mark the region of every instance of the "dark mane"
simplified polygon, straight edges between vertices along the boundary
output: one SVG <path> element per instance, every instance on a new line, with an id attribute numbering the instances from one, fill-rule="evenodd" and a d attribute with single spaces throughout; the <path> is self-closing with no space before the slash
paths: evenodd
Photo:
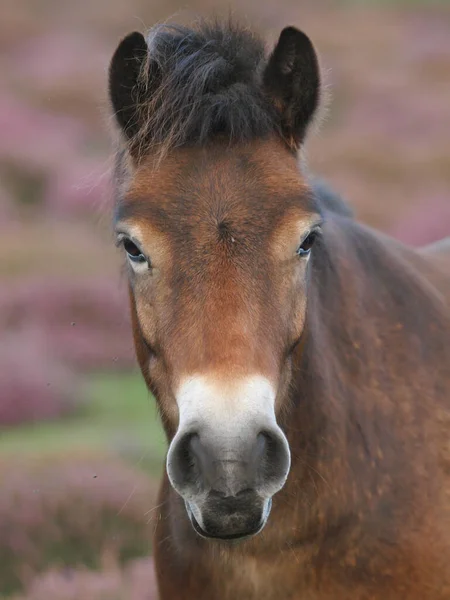
<path id="1" fill-rule="evenodd" d="M 140 116 L 139 120 L 142 125 L 137 132 L 138 144 L 151 145 L 161 152 L 177 146 L 205 143 L 218 134 L 223 134 L 231 141 L 244 141 L 264 136 L 279 129 L 279 116 L 261 89 L 262 70 L 267 61 L 264 43 L 251 32 L 228 21 L 224 23 L 214 22 L 201 22 L 193 29 L 175 25 L 157 25 L 146 35 L 149 52 L 141 70 L 139 101 Z"/>

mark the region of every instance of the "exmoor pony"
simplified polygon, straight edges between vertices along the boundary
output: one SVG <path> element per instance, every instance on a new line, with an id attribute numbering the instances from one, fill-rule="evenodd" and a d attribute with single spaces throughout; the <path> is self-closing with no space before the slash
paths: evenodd
<path id="1" fill-rule="evenodd" d="M 117 130 L 114 228 L 126 261 L 134 340 L 142 375 L 157 401 L 169 446 L 155 522 L 154 552 L 160 600 L 449 600 L 450 594 L 450 269 L 441 256 L 446 244 L 415 251 L 357 222 L 339 196 L 308 174 L 299 155 L 321 100 L 321 76 L 316 52 L 309 38 L 295 27 L 284 28 L 270 53 L 257 35 L 232 22 L 202 22 L 190 28 L 173 25 L 155 26 L 147 36 L 132 32 L 118 45 L 109 68 L 109 95 Z"/>

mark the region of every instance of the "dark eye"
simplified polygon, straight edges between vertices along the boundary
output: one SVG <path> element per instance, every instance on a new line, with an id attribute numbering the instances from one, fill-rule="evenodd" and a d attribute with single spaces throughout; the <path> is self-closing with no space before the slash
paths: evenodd
<path id="1" fill-rule="evenodd" d="M 137 263 L 144 263 L 148 261 L 137 245 L 128 238 L 123 239 L 123 246 L 130 260 Z"/>
<path id="2" fill-rule="evenodd" d="M 312 246 L 313 246 L 316 239 L 318 235 L 318 231 L 313 231 L 308 234 L 308 235 L 303 241 L 302 243 L 297 250 L 297 254 L 302 257 L 304 257 L 310 254 Z"/>

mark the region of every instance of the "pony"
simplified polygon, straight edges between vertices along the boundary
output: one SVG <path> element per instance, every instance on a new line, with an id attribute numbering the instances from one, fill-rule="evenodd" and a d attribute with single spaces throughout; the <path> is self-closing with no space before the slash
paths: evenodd
<path id="1" fill-rule="evenodd" d="M 114 230 L 126 262 L 134 342 L 142 376 L 156 399 L 168 443 L 166 467 L 155 512 L 154 557 L 160 600 L 351 600 L 448 600 L 450 596 L 450 314 L 450 271 L 445 244 L 416 251 L 358 222 L 340 196 L 308 173 L 303 158 L 306 137 L 322 104 L 323 88 L 317 52 L 307 35 L 294 27 L 284 28 L 270 53 L 259 36 L 233 21 L 201 21 L 190 27 L 158 24 L 146 36 L 134 31 L 119 43 L 109 66 L 109 97 L 117 129 L 116 146 Z"/>

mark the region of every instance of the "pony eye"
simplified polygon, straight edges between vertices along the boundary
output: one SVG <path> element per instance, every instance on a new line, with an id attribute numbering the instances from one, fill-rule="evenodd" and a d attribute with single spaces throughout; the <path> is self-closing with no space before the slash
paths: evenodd
<path id="1" fill-rule="evenodd" d="M 304 257 L 309 255 L 311 251 L 311 249 L 316 239 L 317 239 L 318 233 L 317 231 L 313 231 L 308 234 L 308 235 L 303 241 L 302 243 L 297 250 L 297 255 Z"/>
<path id="2" fill-rule="evenodd" d="M 148 261 L 137 245 L 128 238 L 123 239 L 123 246 L 130 260 L 136 263 L 144 263 Z"/>

